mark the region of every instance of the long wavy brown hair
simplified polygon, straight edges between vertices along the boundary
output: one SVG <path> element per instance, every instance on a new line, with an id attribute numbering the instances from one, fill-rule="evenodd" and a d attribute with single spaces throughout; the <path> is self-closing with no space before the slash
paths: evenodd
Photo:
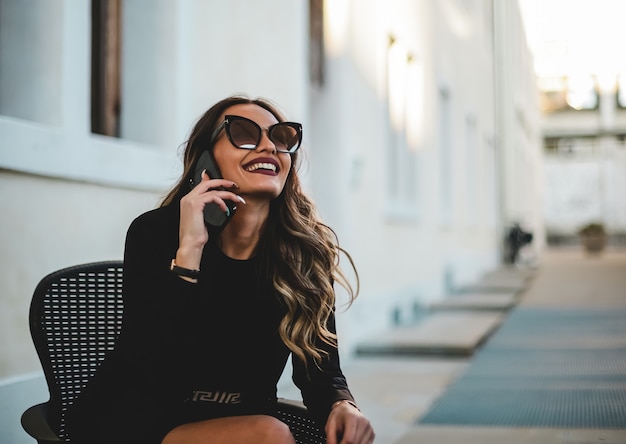
<path id="1" fill-rule="evenodd" d="M 283 341 L 292 352 L 306 363 L 311 359 L 319 366 L 327 353 L 323 345 L 337 347 L 337 336 L 328 329 L 328 322 L 335 309 L 336 299 L 333 283 L 341 285 L 348 293 L 348 307 L 358 295 L 359 279 L 352 257 L 338 244 L 336 233 L 319 218 L 315 205 L 304 193 L 297 173 L 300 151 L 292 154 L 292 164 L 283 191 L 270 205 L 270 214 L 264 226 L 256 253 L 262 265 L 263 279 L 271 283 L 286 309 L 286 314 L 279 325 L 279 333 Z M 215 104 L 198 120 L 186 144 L 183 158 L 184 169 L 180 180 L 163 200 L 161 206 L 177 203 L 189 190 L 189 180 L 192 176 L 199 156 L 209 146 L 211 133 L 221 122 L 222 115 L 229 107 L 239 104 L 253 104 L 265 109 L 274 115 L 278 121 L 285 121 L 285 117 L 271 101 L 262 98 L 252 99 L 245 96 L 231 96 Z M 356 277 L 354 287 L 339 265 L 341 255 L 346 257 Z"/>

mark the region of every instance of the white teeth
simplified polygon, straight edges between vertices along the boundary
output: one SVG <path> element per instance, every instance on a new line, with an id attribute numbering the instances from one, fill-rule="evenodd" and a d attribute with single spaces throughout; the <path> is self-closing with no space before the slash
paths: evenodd
<path id="1" fill-rule="evenodd" d="M 257 163 L 247 167 L 246 170 L 250 172 L 253 171 L 260 169 L 264 169 L 271 170 L 275 172 L 276 171 L 276 167 L 274 164 L 270 163 Z"/>

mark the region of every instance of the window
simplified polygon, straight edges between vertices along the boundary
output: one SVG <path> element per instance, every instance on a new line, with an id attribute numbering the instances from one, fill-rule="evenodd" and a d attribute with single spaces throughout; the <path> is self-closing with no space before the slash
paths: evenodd
<path id="1" fill-rule="evenodd" d="M 0 0 L 0 114 L 53 126 L 63 126 L 63 19 L 63 8 L 59 7 L 58 2 L 38 1 Z"/>
<path id="2" fill-rule="evenodd" d="M 465 141 L 466 151 L 465 156 L 466 162 L 466 174 L 467 186 L 465 190 L 466 196 L 465 200 L 466 204 L 466 211 L 468 223 L 471 227 L 476 224 L 479 211 L 479 199 L 477 183 L 480 173 L 479 169 L 480 163 L 478 144 L 478 132 L 476 119 L 473 114 L 466 115 L 465 128 Z"/>
<path id="3" fill-rule="evenodd" d="M 317 86 L 322 86 L 324 82 L 324 71 L 325 67 L 324 60 L 325 56 L 324 45 L 324 15 L 323 0 L 309 0 L 309 73 L 311 82 Z"/>
<path id="4" fill-rule="evenodd" d="M 439 127 L 438 140 L 439 164 L 439 178 L 440 182 L 439 186 L 440 200 L 440 216 L 442 223 L 447 224 L 452 221 L 452 182 L 453 178 L 452 169 L 452 148 L 451 133 L 452 129 L 451 112 L 451 102 L 450 95 L 447 89 L 440 89 L 439 94 L 439 116 L 438 123 Z"/>
<path id="5" fill-rule="evenodd" d="M 583 76 L 579 77 L 572 77 L 568 78 L 566 99 L 569 106 L 576 110 L 589 110 L 596 109 L 599 103 L 599 99 L 594 79 L 590 76 Z"/>
<path id="6" fill-rule="evenodd" d="M 617 86 L 618 84 L 617 95 L 617 103 L 620 108 L 626 108 L 626 74 L 620 74 L 618 77 L 618 81 Z"/>
<path id="7" fill-rule="evenodd" d="M 121 38 L 121 0 L 92 0 L 92 62 L 91 85 L 91 129 L 93 133 L 116 137 L 120 137 L 120 84 L 121 74 L 120 70 Z"/>
<path id="8" fill-rule="evenodd" d="M 594 110 L 598 108 L 599 104 L 599 98 L 595 79 L 591 76 L 581 76 L 577 77 L 565 77 L 543 78 L 539 78 L 539 87 L 541 95 L 541 106 L 544 112 L 550 112 L 572 110 L 580 111 L 583 110 Z"/>
<path id="9" fill-rule="evenodd" d="M 388 179 L 392 210 L 399 215 L 408 215 L 410 219 L 416 214 L 417 194 L 417 158 L 415 149 L 418 142 L 421 115 L 419 111 L 421 104 L 415 102 L 422 99 L 420 95 L 413 92 L 423 79 L 414 68 L 415 64 L 414 56 L 393 36 L 389 36 L 387 51 L 387 76 L 386 80 L 389 120 L 388 156 Z"/>

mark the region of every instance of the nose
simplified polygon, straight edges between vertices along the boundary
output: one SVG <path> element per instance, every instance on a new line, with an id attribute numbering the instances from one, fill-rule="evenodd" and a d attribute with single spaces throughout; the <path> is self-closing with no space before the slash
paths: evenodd
<path id="1" fill-rule="evenodd" d="M 269 137 L 269 133 L 267 129 L 263 129 L 261 132 L 261 139 L 257 147 L 257 151 L 268 151 L 274 154 L 277 152 L 276 146 Z"/>

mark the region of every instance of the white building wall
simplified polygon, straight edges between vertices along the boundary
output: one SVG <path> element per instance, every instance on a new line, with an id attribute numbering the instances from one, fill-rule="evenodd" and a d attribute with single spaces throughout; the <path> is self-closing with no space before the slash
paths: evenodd
<path id="1" fill-rule="evenodd" d="M 606 138 L 593 143 L 583 142 L 578 145 L 574 144 L 571 152 L 550 153 L 546 157 L 545 174 L 546 182 L 544 212 L 547 229 L 551 235 L 562 237 L 575 237 L 580 229 L 588 223 L 597 222 L 603 223 L 609 233 L 623 235 L 626 231 L 626 204 L 623 198 L 623 191 L 626 187 L 626 145 L 612 138 Z"/>
<path id="2" fill-rule="evenodd" d="M 90 3 L 67 0 L 0 0 L 0 199 L 5 215 L 0 223 L 2 241 L 0 297 L 3 308 L 0 326 L 0 379 L 40 370 L 28 329 L 28 306 L 36 283 L 48 272 L 81 262 L 122 258 L 125 231 L 134 217 L 155 206 L 180 173 L 180 148 L 196 119 L 209 105 L 229 94 L 241 92 L 273 98 L 294 118 L 307 121 L 307 5 L 304 1 L 234 2 L 191 0 L 176 2 L 125 2 L 123 14 L 122 135 L 120 139 L 90 134 Z"/>
<path id="3" fill-rule="evenodd" d="M 496 149 L 498 165 L 498 187 L 500 195 L 500 221 L 503 230 L 512 223 L 519 223 L 523 228 L 532 232 L 534 236 L 530 256 L 536 258 L 545 245 L 545 234 L 543 210 L 543 194 L 544 184 L 541 117 L 538 111 L 538 94 L 531 56 L 525 37 L 519 8 L 516 2 L 508 2 L 494 1 L 494 48 L 498 62 L 496 64 Z"/>
<path id="4" fill-rule="evenodd" d="M 61 94 L 62 90 L 63 61 L 60 57 L 63 45 L 63 16 L 59 1 L 29 0 L 19 2 L 3 0 L 0 4 L 0 63 L 2 67 L 2 79 L 0 79 L 0 113 L 52 125 L 60 125 L 63 119 Z"/>
<path id="5" fill-rule="evenodd" d="M 546 151 L 545 194 L 544 210 L 546 229 L 556 239 L 576 238 L 578 231 L 587 224 L 594 222 L 604 224 L 609 235 L 623 236 L 626 232 L 626 201 L 623 197 L 623 191 L 626 187 L 626 144 L 623 136 L 626 132 L 626 110 L 618 107 L 614 88 L 600 93 L 600 101 L 598 109 L 578 111 L 571 109 L 547 113 L 542 116 L 542 125 L 545 138 L 557 141 L 556 146 Z"/>
<path id="6" fill-rule="evenodd" d="M 540 245 L 542 234 L 541 205 L 533 199 L 541 199 L 541 155 L 532 65 L 521 29 L 521 19 L 513 1 L 511 7 L 496 11 L 499 17 L 516 24 L 499 38 L 511 38 L 506 47 L 526 56 L 500 62 L 510 64 L 498 70 L 494 66 L 493 7 L 491 1 L 457 2 L 360 0 L 328 3 L 327 82 L 323 87 L 312 89 L 311 169 L 316 196 L 324 216 L 331 222 L 358 265 L 362 283 L 362 297 L 346 315 L 344 341 L 358 341 L 362 334 L 391 326 L 395 315 L 407 322 L 414 316 L 415 307 L 442 296 L 448 291 L 477 278 L 482 272 L 499 264 L 501 241 L 506 222 L 501 208 L 505 203 L 511 218 L 520 215 L 534 231 Z M 398 99 L 388 87 L 390 56 L 389 35 L 413 61 L 405 66 L 403 110 L 398 128 L 393 116 Z M 515 144 L 514 154 L 525 162 L 525 173 L 510 177 L 498 174 L 500 137 Z M 409 172 L 414 176 L 401 183 L 413 189 L 391 190 L 397 176 Z M 495 76 L 510 76 L 502 90 L 506 97 L 496 97 Z M 496 109 L 511 108 L 502 119 L 507 123 L 503 130 L 496 126 Z M 417 126 L 417 141 L 412 146 L 409 134 Z M 501 192 L 497 189 L 505 176 L 508 189 Z M 411 102 L 410 92 L 417 89 L 419 100 Z M 442 91 L 448 103 L 441 104 Z M 525 181 L 517 189 L 514 181 Z"/>
<path id="7" fill-rule="evenodd" d="M 234 0 L 124 1 L 121 139 L 94 135 L 89 131 L 90 3 L 67 0 L 0 0 L 0 201 L 7 216 L 0 223 L 0 301 L 4 307 L 0 327 L 0 379 L 40 369 L 28 334 L 27 309 L 35 285 L 44 274 L 65 266 L 86 261 L 122 258 L 124 233 L 133 217 L 154 206 L 180 173 L 179 149 L 196 119 L 211 104 L 229 94 L 242 93 L 274 99 L 291 118 L 305 123 L 305 185 L 318 203 L 321 214 L 336 230 L 343 246 L 353 255 L 361 277 L 361 295 L 351 310 L 338 316 L 341 339 L 346 355 L 362 337 L 391 326 L 394 320 L 411 321 L 418 306 L 498 265 L 502 222 L 498 210 L 512 195 L 507 191 L 499 201 L 498 153 L 500 137 L 515 141 L 530 172 L 538 168 L 530 136 L 523 140 L 509 125 L 499 129 L 495 121 L 498 98 L 494 86 L 502 72 L 495 70 L 491 21 L 492 1 L 331 0 L 326 2 L 326 80 L 322 86 L 311 85 L 308 78 L 308 2 L 301 0 Z M 50 68 L 58 78 L 50 85 L 30 71 L 22 77 L 11 75 L 4 54 L 21 57 L 34 52 L 46 55 L 37 70 Z M 45 43 L 12 38 L 20 32 L 5 24 L 6 17 L 18 17 L 31 27 L 54 5 L 45 33 L 57 38 Z M 532 94 L 528 84 L 515 77 L 508 86 Z M 441 90 L 448 94 L 447 122 L 442 124 Z M 39 102 L 56 110 L 53 117 L 35 110 Z M 532 122 L 532 104 L 523 102 L 521 112 Z M 523 177 L 507 176 L 507 187 Z M 523 59 L 509 69 L 527 68 Z M 390 34 L 397 43 L 389 47 Z"/>

